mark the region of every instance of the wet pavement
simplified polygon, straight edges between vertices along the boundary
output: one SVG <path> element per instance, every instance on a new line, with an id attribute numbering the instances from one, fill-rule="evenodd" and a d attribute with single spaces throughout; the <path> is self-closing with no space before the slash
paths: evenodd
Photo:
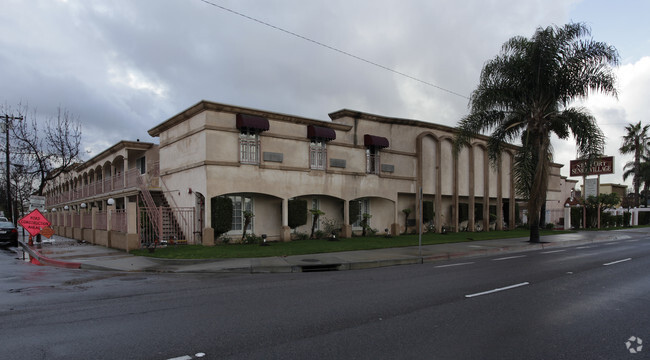
<path id="1" fill-rule="evenodd" d="M 531 244 L 524 238 L 501 239 L 421 246 L 421 252 L 417 246 L 395 248 L 275 257 L 228 259 L 204 259 L 198 260 L 160 259 L 132 255 L 121 251 L 57 236 L 44 240 L 40 246 L 28 246 L 21 242 L 22 250 L 27 258 L 31 257 L 33 263 L 69 268 L 138 272 L 205 273 L 228 272 L 253 273 L 322 271 L 327 270 L 349 270 L 444 261 L 461 258 L 466 258 L 549 248 L 578 245 L 597 242 L 622 240 L 650 235 L 650 228 L 632 228 L 612 231 L 581 231 L 574 233 L 542 236 L 542 244 Z"/>

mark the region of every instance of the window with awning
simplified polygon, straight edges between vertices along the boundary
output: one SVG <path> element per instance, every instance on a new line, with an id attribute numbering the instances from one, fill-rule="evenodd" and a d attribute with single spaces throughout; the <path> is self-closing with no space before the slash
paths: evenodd
<path id="1" fill-rule="evenodd" d="M 236 128 L 242 131 L 257 132 L 268 131 L 270 127 L 268 119 L 260 116 L 251 115 L 243 114 L 236 114 Z"/>
<path id="2" fill-rule="evenodd" d="M 330 141 L 336 139 L 336 134 L 334 130 L 330 128 L 317 126 L 313 125 L 309 125 L 307 128 L 307 138 L 314 140 Z"/>
<path id="3" fill-rule="evenodd" d="M 366 134 L 364 136 L 364 144 L 366 147 L 381 148 L 385 148 L 389 147 L 389 143 L 388 139 L 384 137 Z"/>

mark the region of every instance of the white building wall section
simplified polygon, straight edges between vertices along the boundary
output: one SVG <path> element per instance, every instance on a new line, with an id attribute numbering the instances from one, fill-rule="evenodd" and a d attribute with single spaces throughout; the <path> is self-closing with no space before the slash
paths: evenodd
<path id="1" fill-rule="evenodd" d="M 422 139 L 422 181 L 423 193 L 428 194 L 436 194 L 436 144 L 434 139 L 430 136 L 427 136 Z"/>
<path id="2" fill-rule="evenodd" d="M 452 195 L 454 191 L 453 188 L 454 181 L 453 154 L 453 145 L 449 139 L 445 139 L 441 141 L 441 162 L 440 166 L 441 178 L 441 193 L 444 195 Z"/>
<path id="3" fill-rule="evenodd" d="M 474 162 L 473 166 L 474 170 L 474 195 L 477 197 L 483 197 L 485 193 L 484 188 L 484 179 L 486 168 L 485 170 L 484 162 L 485 150 L 480 146 L 473 146 L 472 150 L 474 153 Z"/>

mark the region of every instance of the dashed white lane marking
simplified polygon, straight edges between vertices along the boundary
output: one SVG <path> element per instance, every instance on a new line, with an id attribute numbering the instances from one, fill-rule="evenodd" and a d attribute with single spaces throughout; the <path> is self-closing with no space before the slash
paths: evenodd
<path id="1" fill-rule="evenodd" d="M 621 260 L 615 261 L 608 263 L 602 264 L 605 266 L 613 265 L 616 264 L 632 260 L 632 258 L 625 258 L 627 259 L 623 259 Z"/>
<path id="2" fill-rule="evenodd" d="M 636 239 L 631 239 L 633 240 L 627 240 L 624 242 L 637 242 L 640 240 Z"/>
<path id="3" fill-rule="evenodd" d="M 168 360 L 190 360 L 195 359 L 191 356 L 187 355 L 183 355 L 183 356 L 167 359 Z M 206 354 L 201 352 L 200 352 L 193 355 L 197 358 L 201 358 L 205 357 Z"/>
<path id="4" fill-rule="evenodd" d="M 524 282 L 522 283 L 516 284 L 504 287 L 486 291 L 478 293 L 473 294 L 465 295 L 466 298 L 470 298 L 479 296 L 486 295 L 498 292 L 512 289 L 528 285 L 531 284 L 528 282 Z"/>
<path id="5" fill-rule="evenodd" d="M 549 254 L 561 252 L 565 252 L 567 250 L 555 250 L 551 251 L 541 252 L 541 254 Z"/>
<path id="6" fill-rule="evenodd" d="M 518 256 L 513 256 L 501 258 L 493 259 L 493 261 L 499 261 L 513 259 L 525 257 L 528 255 L 520 255 Z"/>
<path id="7" fill-rule="evenodd" d="M 592 246 L 579 246 L 581 247 L 576 247 L 576 249 L 588 249 L 594 247 Z"/>
<path id="8" fill-rule="evenodd" d="M 467 262 L 465 263 L 460 263 L 444 265 L 434 266 L 437 268 L 443 268 L 448 267 L 461 266 L 465 265 L 474 264 L 474 262 Z"/>
<path id="9" fill-rule="evenodd" d="M 614 245 L 618 243 L 616 242 L 611 242 L 607 243 L 603 243 L 603 245 Z"/>

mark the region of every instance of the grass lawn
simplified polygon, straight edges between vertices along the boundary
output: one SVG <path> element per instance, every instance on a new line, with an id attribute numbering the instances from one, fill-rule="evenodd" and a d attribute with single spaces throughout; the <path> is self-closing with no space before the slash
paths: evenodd
<path id="1" fill-rule="evenodd" d="M 364 250 L 411 246 L 418 246 L 418 235 L 403 235 L 395 237 L 387 238 L 378 236 L 372 237 L 356 237 L 331 241 L 323 239 L 309 240 L 300 240 L 288 242 L 274 242 L 267 246 L 262 246 L 255 244 L 222 244 L 211 247 L 198 245 L 186 245 L 170 246 L 163 248 L 157 248 L 152 254 L 146 249 L 132 250 L 130 253 L 135 255 L 174 259 L 209 259 L 232 258 L 247 258 L 296 255 L 345 251 Z M 518 229 L 508 231 L 468 232 L 441 234 L 422 234 L 422 244 L 427 245 L 460 242 L 510 238 L 529 237 L 529 230 Z M 553 231 L 541 230 L 540 235 L 565 233 L 571 231 Z"/>

